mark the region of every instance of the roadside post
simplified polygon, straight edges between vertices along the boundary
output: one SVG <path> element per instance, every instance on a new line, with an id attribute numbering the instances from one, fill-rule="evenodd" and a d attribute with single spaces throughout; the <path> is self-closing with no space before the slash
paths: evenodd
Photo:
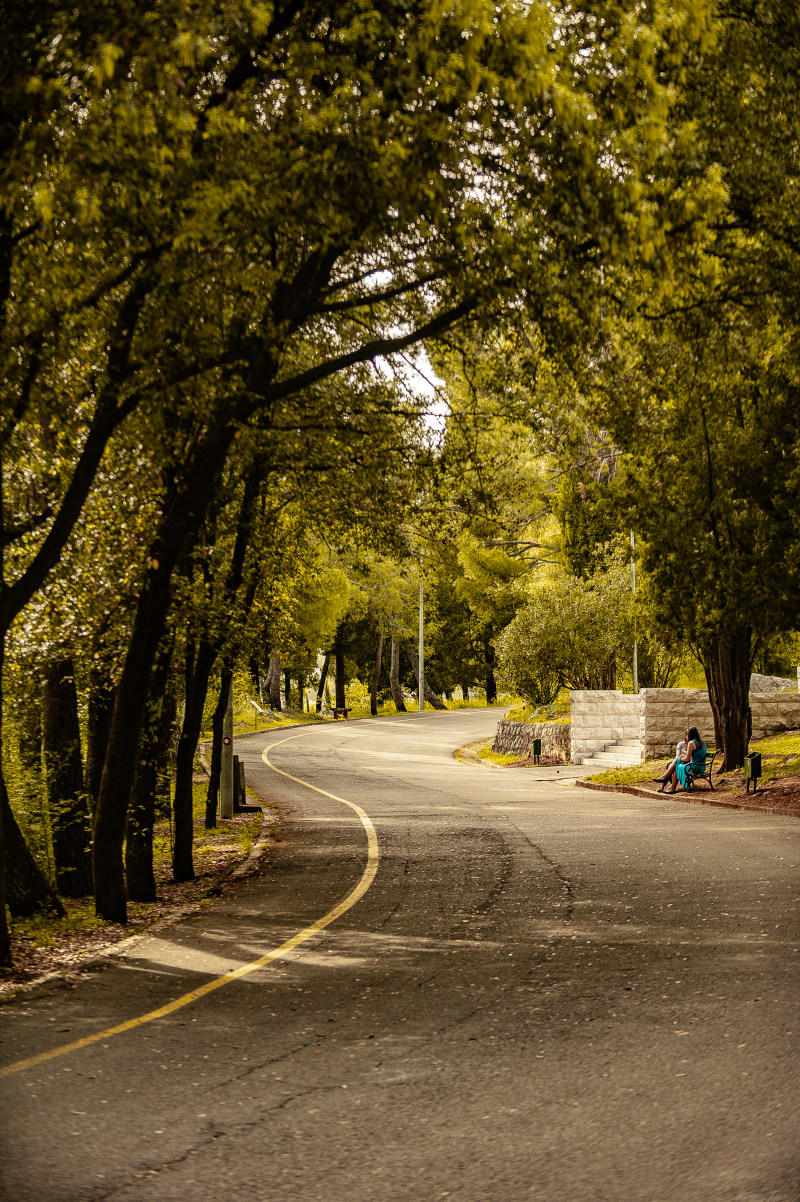
<path id="1" fill-rule="evenodd" d="M 223 728 L 220 787 L 220 818 L 232 818 L 234 812 L 233 777 L 233 687 L 231 682 L 227 706 L 223 722 Z"/>

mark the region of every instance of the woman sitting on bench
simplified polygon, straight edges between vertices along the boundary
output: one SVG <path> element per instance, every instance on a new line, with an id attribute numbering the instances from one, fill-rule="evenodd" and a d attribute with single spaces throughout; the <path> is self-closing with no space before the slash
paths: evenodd
<path id="1" fill-rule="evenodd" d="M 692 727 L 686 731 L 685 736 L 686 747 L 684 752 L 678 756 L 670 765 L 666 773 L 659 781 L 662 786 L 660 792 L 673 793 L 677 791 L 678 784 L 685 789 L 689 787 L 689 775 L 696 775 L 705 771 L 705 766 L 707 750 L 696 727 Z"/>

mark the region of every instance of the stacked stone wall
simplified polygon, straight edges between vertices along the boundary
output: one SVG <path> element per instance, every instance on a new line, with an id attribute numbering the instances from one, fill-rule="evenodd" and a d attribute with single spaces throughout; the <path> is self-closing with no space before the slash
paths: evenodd
<path id="1" fill-rule="evenodd" d="M 578 763 L 586 756 L 608 744 L 619 742 L 639 742 L 640 735 L 639 696 L 608 690 L 571 691 L 571 757 L 573 762 Z"/>
<path id="2" fill-rule="evenodd" d="M 756 739 L 764 737 L 768 734 L 789 729 L 800 729 L 800 693 L 780 693 L 778 694 L 751 694 L 750 700 L 753 729 L 752 737 Z"/>
<path id="3" fill-rule="evenodd" d="M 576 691 L 571 693 L 572 758 L 574 762 L 607 745 L 619 742 L 638 742 L 643 760 L 670 756 L 687 728 L 696 726 L 705 742 L 714 745 L 714 722 L 707 691 L 686 689 L 644 689 L 638 696 L 607 691 Z M 759 739 L 777 731 L 800 728 L 800 693 L 756 693 L 750 696 L 753 728 L 752 739 Z"/>
<path id="4" fill-rule="evenodd" d="M 491 750 L 497 753 L 517 755 L 523 757 L 531 757 L 534 739 L 541 739 L 542 743 L 541 751 L 542 755 L 562 763 L 569 762 L 571 753 L 570 742 L 570 725 L 566 723 L 531 723 L 500 720 Z"/>
<path id="5" fill-rule="evenodd" d="M 714 739 L 713 717 L 707 691 L 686 689 L 643 689 L 640 694 L 640 733 L 639 740 L 643 750 L 643 759 L 670 757 L 674 754 L 676 744 L 683 736 L 686 729 L 696 725 L 705 743 L 713 745 Z"/>

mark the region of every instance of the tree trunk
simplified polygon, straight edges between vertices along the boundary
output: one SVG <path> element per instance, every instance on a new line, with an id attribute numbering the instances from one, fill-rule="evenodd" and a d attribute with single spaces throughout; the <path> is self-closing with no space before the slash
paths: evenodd
<path id="1" fill-rule="evenodd" d="M 465 684 L 461 684 L 462 698 L 465 702 L 469 702 L 469 685 Z"/>
<path id="2" fill-rule="evenodd" d="M 371 685 L 370 696 L 370 711 L 373 716 L 377 715 L 377 692 L 380 679 L 382 664 L 382 657 L 384 637 L 382 629 L 378 633 L 375 664 Z"/>
<path id="3" fill-rule="evenodd" d="M 750 626 L 741 626 L 734 629 L 725 637 L 704 649 L 703 660 L 715 728 L 714 733 L 716 749 L 722 751 L 722 761 L 717 772 L 727 772 L 743 766 L 752 731 L 752 718 L 749 700 L 752 630 Z"/>
<path id="4" fill-rule="evenodd" d="M 394 703 L 398 712 L 407 712 L 402 693 L 399 681 L 399 642 L 397 638 L 393 636 L 391 642 L 390 681 L 390 687 Z"/>
<path id="5" fill-rule="evenodd" d="M 317 692 L 316 705 L 316 713 L 320 713 L 321 711 L 329 666 L 331 657 L 331 652 L 325 654 L 323 665 L 320 674 L 320 679 Z"/>
<path id="6" fill-rule="evenodd" d="M 64 657 L 49 664 L 46 669 L 43 714 L 44 759 L 58 892 L 66 896 L 80 897 L 92 892 L 91 847 L 88 807 L 86 801 L 74 667 L 71 657 Z"/>
<path id="7" fill-rule="evenodd" d="M 204 708 L 215 652 L 207 640 L 203 639 L 194 655 L 192 647 L 187 648 L 186 684 L 184 716 L 177 750 L 175 788 L 173 807 L 174 818 L 173 879 L 178 882 L 194 879 L 193 854 L 193 776 L 194 760 L 200 735 Z"/>
<path id="8" fill-rule="evenodd" d="M 254 656 L 248 658 L 248 668 L 250 675 L 252 685 L 256 695 L 257 700 L 261 703 L 262 699 L 262 695 L 260 674 L 258 662 Z"/>
<path id="9" fill-rule="evenodd" d="M 491 705 L 497 698 L 497 683 L 494 677 L 494 648 L 492 645 L 491 635 L 488 631 L 483 637 L 483 657 L 486 673 L 486 698 L 487 704 Z"/>
<path id="10" fill-rule="evenodd" d="M 424 700 L 429 702 L 436 710 L 444 710 L 447 708 L 445 704 L 428 683 L 427 676 L 422 681 Z M 407 654 L 419 686 L 420 682 L 420 675 L 418 655 L 411 640 L 407 639 L 404 643 Z"/>
<path id="11" fill-rule="evenodd" d="M 212 747 L 209 780 L 207 791 L 205 823 L 205 829 L 214 829 L 217 824 L 216 818 L 218 809 L 221 775 L 221 761 L 224 717 L 227 709 L 229 693 L 232 686 L 232 669 L 222 665 L 219 696 L 212 720 Z"/>
<path id="12" fill-rule="evenodd" d="M 284 669 L 284 707 L 288 709 L 291 703 L 291 673 L 289 669 Z"/>
<path id="13" fill-rule="evenodd" d="M 234 435 L 233 422 L 220 427 L 213 427 L 195 447 L 192 463 L 182 477 L 182 486 L 171 493 L 150 548 L 148 575 L 139 597 L 131 635 L 115 697 L 114 710 L 94 821 L 94 874 L 96 911 L 101 917 L 125 924 L 127 918 L 126 896 L 123 863 L 123 841 L 130 791 L 135 771 L 138 739 L 149 692 L 151 672 L 162 636 L 171 597 L 172 572 L 183 549 L 194 540 Z"/>
<path id="14" fill-rule="evenodd" d="M 335 651 L 335 705 L 337 709 L 342 709 L 346 706 L 345 689 L 344 652 L 342 644 L 337 640 Z"/>
<path id="15" fill-rule="evenodd" d="M 273 711 L 278 713 L 282 711 L 281 696 L 281 673 L 280 654 L 274 650 L 270 652 L 269 663 L 269 667 L 267 677 L 267 686 L 270 704 Z"/>
<path id="16" fill-rule="evenodd" d="M 4 779 L 0 776 L 0 806 L 2 810 L 2 838 L 6 857 L 5 902 L 13 916 L 26 917 L 38 912 L 49 912 L 61 917 L 67 912 L 32 856 L 16 821 L 8 799 Z M 10 963 L 10 955 L 7 949 L 7 943 L 0 939 L 0 963 Z M 7 935 L 5 910 L 0 919 Z"/>
<path id="17" fill-rule="evenodd" d="M 164 719 L 171 711 L 171 698 L 166 695 L 172 650 L 172 639 L 168 646 L 161 651 L 153 671 L 150 696 L 139 744 L 139 753 L 126 823 L 125 866 L 127 895 L 130 900 L 151 903 L 157 901 L 157 895 L 153 864 L 153 830 L 155 822 L 159 770 L 162 764 L 169 725 Z"/>
<path id="18" fill-rule="evenodd" d="M 96 806 L 102 772 L 110 731 L 114 700 L 114 687 L 109 678 L 107 667 L 100 661 L 92 664 L 90 669 L 87 720 L 87 749 L 85 775 L 85 785 L 92 813 Z"/>

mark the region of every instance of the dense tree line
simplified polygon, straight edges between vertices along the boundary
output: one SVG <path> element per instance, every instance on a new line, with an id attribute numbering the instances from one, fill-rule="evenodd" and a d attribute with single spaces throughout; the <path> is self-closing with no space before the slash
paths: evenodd
<path id="1" fill-rule="evenodd" d="M 101 917 L 125 922 L 127 895 L 151 896 L 148 844 L 178 699 L 183 707 L 176 756 L 174 875 L 192 874 L 188 778 L 209 683 L 218 683 L 221 703 L 236 662 L 253 659 L 256 674 L 270 664 L 270 693 L 277 695 L 280 654 L 301 678 L 321 645 L 344 660 L 342 586 L 329 551 L 395 550 L 441 582 L 458 564 L 458 587 L 436 589 L 442 628 L 462 625 L 465 651 L 438 666 L 444 688 L 479 665 L 491 693 L 495 636 L 507 622 L 520 551 L 531 551 L 530 522 L 513 521 L 513 493 L 480 483 L 486 446 L 474 444 L 459 497 L 452 468 L 482 424 L 469 382 L 456 394 L 441 463 L 426 450 L 419 403 L 373 366 L 425 342 L 454 379 L 453 358 L 504 328 L 522 353 L 521 381 L 548 358 L 558 367 L 598 362 L 609 295 L 630 312 L 656 276 L 682 279 L 710 237 L 709 216 L 725 209 L 716 157 L 694 154 L 692 113 L 680 107 L 678 82 L 715 52 L 713 14 L 694 4 L 600 4 L 580 12 L 539 4 L 347 3 L 336 8 L 295 0 L 271 6 L 202 3 L 134 9 L 89 2 L 78 7 L 36 1 L 8 17 L 0 86 L 0 353 L 2 357 L 0 646 L 18 746 L 35 766 L 39 740 L 51 812 L 56 879 L 63 890 L 86 888 L 90 844 L 95 905 Z M 0 789 L 12 908 L 59 903 L 45 872 L 28 856 L 3 785 Z M 364 606 L 391 647 L 391 680 L 397 686 L 404 617 L 377 578 L 363 583 Z M 518 383 L 509 402 L 516 428 L 538 425 Z M 0 962 L 9 958 L 0 873 Z M 455 544 L 438 518 L 442 500 L 459 532 Z M 79 762 L 74 715 L 85 728 L 86 763 Z M 331 572 L 331 589 L 314 589 L 319 572 Z"/>

